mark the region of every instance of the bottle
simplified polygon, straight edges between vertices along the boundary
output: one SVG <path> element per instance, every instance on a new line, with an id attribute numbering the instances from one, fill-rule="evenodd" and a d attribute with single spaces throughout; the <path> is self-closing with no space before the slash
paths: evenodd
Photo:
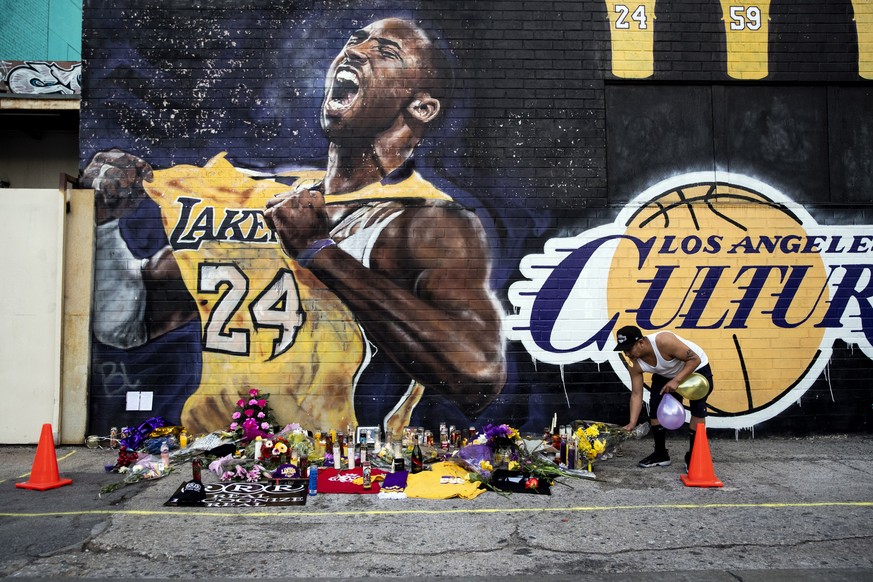
<path id="1" fill-rule="evenodd" d="M 309 480 L 308 493 L 311 497 L 317 495 L 317 483 L 318 467 L 314 464 L 309 465 Z"/>
<path id="2" fill-rule="evenodd" d="M 634 439 L 638 440 L 646 436 L 650 432 L 651 428 L 649 421 L 638 425 L 631 431 L 631 435 Z"/>
<path id="3" fill-rule="evenodd" d="M 195 457 L 192 462 L 192 475 L 194 480 L 199 481 L 201 480 L 201 476 L 202 462 L 199 457 Z"/>
<path id="4" fill-rule="evenodd" d="M 347 446 L 345 434 L 341 432 L 337 432 L 335 442 L 338 442 L 340 447 L 340 457 L 343 458 L 346 456 L 346 450 Z"/>
<path id="5" fill-rule="evenodd" d="M 161 460 L 165 470 L 169 469 L 170 464 L 169 453 L 169 448 L 166 438 L 162 443 L 160 450 Z"/>
<path id="6" fill-rule="evenodd" d="M 325 440 L 320 429 L 313 432 L 313 457 L 319 457 L 323 455 L 325 451 L 324 444 L 325 446 Z"/>
<path id="7" fill-rule="evenodd" d="M 419 445 L 418 439 L 416 436 L 414 443 L 413 449 L 411 457 L 411 471 L 413 474 L 420 473 L 423 469 L 423 455 Z"/>
<path id="8" fill-rule="evenodd" d="M 301 477 L 308 474 L 307 471 L 310 465 L 308 455 L 304 454 L 299 454 L 298 459 L 298 473 Z"/>
<path id="9" fill-rule="evenodd" d="M 332 452 L 333 450 L 333 457 L 334 469 L 338 470 L 341 469 L 342 462 L 341 447 L 338 438 L 334 438 Z"/>
<path id="10" fill-rule="evenodd" d="M 558 430 L 557 426 L 553 427 L 552 442 L 552 447 L 556 450 L 554 459 L 556 464 L 561 464 L 561 436 Z"/>
<path id="11" fill-rule="evenodd" d="M 568 469 L 576 469 L 577 460 L 577 441 L 574 435 L 571 435 L 568 440 L 567 457 L 567 465 Z"/>
<path id="12" fill-rule="evenodd" d="M 182 429 L 179 436 L 179 444 L 181 449 L 183 449 L 187 448 L 188 444 L 188 434 L 186 430 Z"/>
<path id="13" fill-rule="evenodd" d="M 400 472 L 406 470 L 405 464 L 405 460 L 403 454 L 403 449 L 401 443 L 395 441 L 394 443 L 393 462 L 392 469 L 394 473 Z"/>
<path id="14" fill-rule="evenodd" d="M 385 438 L 384 449 L 390 451 L 392 458 L 395 451 L 393 432 L 389 431 L 386 431 Z"/>
<path id="15" fill-rule="evenodd" d="M 333 440 L 330 432 L 324 431 L 322 434 L 323 443 L 322 444 L 322 456 L 327 454 L 332 453 L 333 444 Z"/>
<path id="16" fill-rule="evenodd" d="M 348 469 L 355 469 L 355 445 L 352 439 L 347 445 L 347 451 Z"/>
<path id="17" fill-rule="evenodd" d="M 371 473 L 371 464 L 368 462 L 362 462 L 363 489 L 368 490 L 372 488 Z"/>
<path id="18" fill-rule="evenodd" d="M 556 449 L 560 448 L 561 439 L 559 431 L 556 425 L 552 430 L 551 443 L 552 447 Z"/>
<path id="19" fill-rule="evenodd" d="M 359 454 L 361 463 L 367 460 L 369 444 L 368 440 L 367 435 L 364 431 L 361 431 L 359 442 L 360 442 L 360 450 Z"/>
<path id="20" fill-rule="evenodd" d="M 117 427 L 111 427 L 110 434 L 110 448 L 114 449 L 118 447 L 118 431 Z"/>

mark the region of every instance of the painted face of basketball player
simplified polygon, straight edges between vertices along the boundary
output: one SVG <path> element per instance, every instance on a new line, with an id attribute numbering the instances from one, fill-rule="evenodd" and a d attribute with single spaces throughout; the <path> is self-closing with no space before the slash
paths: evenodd
<path id="1" fill-rule="evenodd" d="M 327 74 L 321 114 L 321 126 L 331 141 L 340 141 L 346 138 L 372 137 L 399 123 L 398 118 L 416 95 L 429 54 L 433 47 L 422 31 L 409 22 L 398 19 L 387 19 L 375 22 L 352 34 L 345 46 L 333 62 Z"/>

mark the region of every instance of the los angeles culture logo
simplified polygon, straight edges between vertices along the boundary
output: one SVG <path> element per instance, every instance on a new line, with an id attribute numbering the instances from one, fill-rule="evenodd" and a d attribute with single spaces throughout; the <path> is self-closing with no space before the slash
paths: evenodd
<path id="1" fill-rule="evenodd" d="M 702 172 L 679 175 L 654 185 L 626 205 L 614 222 L 570 237 L 548 239 L 542 254 L 527 255 L 519 267 L 526 279 L 512 285 L 509 296 L 518 313 L 507 317 L 507 336 L 522 342 L 530 354 L 539 361 L 559 365 L 585 361 L 608 362 L 629 388 L 629 377 L 619 354 L 613 351 L 613 330 L 630 323 L 649 333 L 668 328 L 706 348 L 719 387 L 709 398 L 711 428 L 746 428 L 775 416 L 800 398 L 827 367 L 835 339 L 856 345 L 873 360 L 873 263 L 873 239 L 869 227 L 820 225 L 800 206 L 767 184 L 741 174 Z"/>

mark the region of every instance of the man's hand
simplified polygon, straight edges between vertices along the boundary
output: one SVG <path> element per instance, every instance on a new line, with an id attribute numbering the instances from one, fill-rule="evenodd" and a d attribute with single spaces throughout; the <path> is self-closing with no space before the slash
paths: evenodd
<path id="1" fill-rule="evenodd" d="M 630 423 L 622 427 L 622 430 L 629 432 L 634 430 L 636 427 L 636 423 Z"/>
<path id="2" fill-rule="evenodd" d="M 675 393 L 679 386 L 679 382 L 674 377 L 664 385 L 660 392 L 661 396 L 668 393 Z"/>
<path id="3" fill-rule="evenodd" d="M 300 192 L 288 192 L 280 194 L 267 202 L 266 209 L 264 214 L 267 225 L 277 235 L 282 250 L 292 258 L 296 258 L 300 251 L 304 250 L 315 241 L 329 237 L 328 219 L 323 196 L 319 191 L 312 190 Z"/>
<path id="4" fill-rule="evenodd" d="M 661 354 L 667 359 L 678 359 L 685 363 L 683 367 L 674 378 L 670 379 L 661 390 L 660 394 L 674 393 L 678 389 L 680 382 L 679 378 L 685 379 L 698 367 L 701 361 L 700 357 L 686 344 L 680 340 L 676 335 L 670 332 L 665 332 L 658 335 L 656 339 L 657 347 Z"/>
<path id="5" fill-rule="evenodd" d="M 136 206 L 146 195 L 143 186 L 143 181 L 150 182 L 153 178 L 153 169 L 147 162 L 132 154 L 116 149 L 97 153 L 82 173 L 80 183 L 81 187 L 94 189 L 100 202 L 97 207 L 101 214 L 96 218 L 99 224 L 122 216 L 129 210 Z"/>

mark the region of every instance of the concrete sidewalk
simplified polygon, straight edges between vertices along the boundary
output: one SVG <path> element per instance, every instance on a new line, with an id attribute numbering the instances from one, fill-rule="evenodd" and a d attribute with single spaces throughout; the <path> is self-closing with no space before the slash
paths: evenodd
<path id="1" fill-rule="evenodd" d="M 191 477 L 187 466 L 160 480 L 131 485 L 101 497 L 101 486 L 120 480 L 118 475 L 104 473 L 103 464 L 115 461 L 115 451 L 61 446 L 56 451 L 61 476 L 74 479 L 71 485 L 43 492 L 18 489 L 13 483 L 26 481 L 37 447 L 0 447 L 0 539 L 5 550 L 0 561 L 0 575 L 5 577 L 170 578 L 430 578 L 488 579 L 617 580 L 664 578 L 677 582 L 687 580 L 873 580 L 873 435 L 790 438 L 736 439 L 710 435 L 714 472 L 726 485 L 721 488 L 688 488 L 680 482 L 681 460 L 666 468 L 640 469 L 635 463 L 651 450 L 650 440 L 628 441 L 621 456 L 595 464 L 596 480 L 566 479 L 555 485 L 551 496 L 486 493 L 471 501 L 385 500 L 373 496 L 321 494 L 296 507 L 211 509 L 163 507 L 180 482 Z M 669 441 L 674 459 L 681 459 L 687 446 L 683 438 Z M 204 471 L 205 482 L 215 478 Z"/>

